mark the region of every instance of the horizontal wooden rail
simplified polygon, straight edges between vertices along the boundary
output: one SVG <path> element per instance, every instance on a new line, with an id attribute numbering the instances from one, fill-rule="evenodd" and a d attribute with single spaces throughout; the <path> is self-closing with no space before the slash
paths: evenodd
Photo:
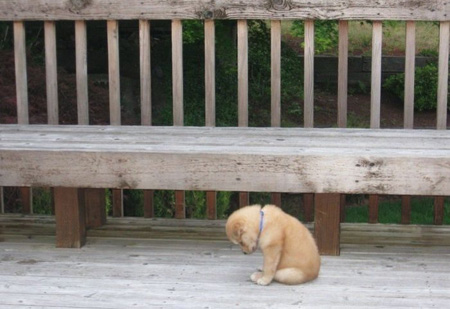
<path id="1" fill-rule="evenodd" d="M 326 0 L 317 1 L 303 0 L 256 0 L 252 1 L 230 0 L 223 1 L 195 0 L 162 1 L 156 0 L 58 0 L 0 0 L 0 20 L 91 20 L 114 19 L 324 19 L 347 20 L 422 20 L 445 21 L 450 20 L 450 6 L 446 0 L 423 1 L 413 0 L 386 0 L 382 1 L 374 0 L 350 0 L 346 1 Z"/>

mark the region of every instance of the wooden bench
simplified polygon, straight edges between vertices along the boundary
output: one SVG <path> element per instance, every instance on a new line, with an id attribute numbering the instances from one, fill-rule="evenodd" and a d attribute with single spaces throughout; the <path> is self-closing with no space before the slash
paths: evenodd
<path id="1" fill-rule="evenodd" d="M 316 193 L 316 235 L 319 246 L 332 240 L 335 247 L 339 244 L 339 193 L 352 194 L 356 193 L 441 196 L 448 195 L 450 187 L 450 136 L 449 131 L 417 130 L 312 129 L 290 128 L 225 128 L 118 126 L 71 126 L 1 125 L 0 130 L 0 184 L 10 186 L 55 187 L 56 220 L 59 246 L 80 246 L 84 241 L 85 234 L 82 196 L 77 188 L 156 189 L 216 191 L 238 191 Z M 68 195 L 72 197 L 72 201 L 67 200 Z"/>
<path id="2" fill-rule="evenodd" d="M 332 1 L 324 1 L 319 8 L 306 1 L 257 1 L 247 5 L 233 0 L 216 3 L 205 0 L 169 2 L 152 0 L 136 1 L 72 1 L 14 0 L 0 2 L 0 20 L 14 21 L 18 125 L 0 125 L 0 186 L 49 186 L 54 188 L 58 247 L 80 247 L 84 244 L 86 226 L 102 225 L 104 210 L 86 205 L 101 204 L 102 188 L 114 188 L 113 200 L 121 200 L 120 188 L 177 190 L 177 218 L 184 218 L 182 190 L 243 191 L 242 205 L 249 201 L 245 192 L 261 191 L 274 192 L 276 200 L 281 192 L 307 193 L 310 199 L 315 194 L 315 233 L 321 253 L 339 254 L 340 195 L 349 193 L 445 196 L 450 194 L 450 134 L 447 130 L 447 110 L 450 9 L 443 0 L 438 0 L 425 6 L 413 1 L 354 1 L 338 6 Z M 439 81 L 436 130 L 380 130 L 382 39 L 382 20 L 406 20 L 405 129 L 412 129 L 414 116 L 414 20 L 440 21 Z M 339 67 L 337 108 L 339 129 L 314 129 L 314 19 L 339 19 Z M 347 129 L 348 20 L 373 20 L 371 106 L 370 129 Z M 247 21 L 250 17 L 270 20 L 272 61 L 271 128 L 248 128 L 248 34 Z M 281 20 L 305 19 L 304 92 L 304 128 L 281 128 L 281 76 Z M 238 77 L 238 128 L 215 128 L 215 52 L 214 19 L 237 19 Z M 181 19 L 205 19 L 205 127 L 183 127 L 183 44 Z M 152 19 L 172 19 L 173 127 L 151 127 L 150 23 Z M 110 115 L 111 126 L 90 126 L 88 113 L 86 20 L 107 20 Z M 118 19 L 139 19 L 140 45 L 141 112 L 143 126 L 121 126 Z M 55 20 L 75 20 L 75 33 L 78 115 L 79 126 L 58 126 L 58 102 L 56 62 Z M 29 125 L 24 20 L 44 20 L 47 82 L 48 125 Z M 94 217 L 98 222 L 88 222 Z"/>

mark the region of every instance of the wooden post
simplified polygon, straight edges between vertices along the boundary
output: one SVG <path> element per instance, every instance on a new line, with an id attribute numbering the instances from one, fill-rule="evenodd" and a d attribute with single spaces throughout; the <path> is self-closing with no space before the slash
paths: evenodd
<path id="1" fill-rule="evenodd" d="M 207 191 L 206 193 L 207 219 L 212 220 L 218 219 L 217 218 L 217 205 L 216 207 L 217 196 L 216 191 Z"/>
<path id="2" fill-rule="evenodd" d="M 319 194 L 315 194 L 315 236 L 320 254 L 327 255 L 332 255 L 336 256 L 340 254 L 340 194 L 321 193 Z"/>
<path id="3" fill-rule="evenodd" d="M 369 223 L 378 223 L 378 210 L 379 196 L 377 195 L 369 195 L 369 203 L 368 207 L 369 217 Z"/>
<path id="4" fill-rule="evenodd" d="M 32 192 L 31 188 L 27 187 L 20 187 L 20 197 L 22 204 L 22 213 L 25 214 L 31 214 L 33 213 L 32 204 Z"/>
<path id="5" fill-rule="evenodd" d="M 144 198 L 144 218 L 153 218 L 154 216 L 154 191 L 152 190 L 143 190 Z"/>
<path id="6" fill-rule="evenodd" d="M 250 204 L 249 199 L 249 192 L 239 192 L 239 207 L 241 208 Z"/>
<path id="7" fill-rule="evenodd" d="M 401 209 L 401 224 L 410 224 L 411 218 L 411 196 L 402 196 Z"/>
<path id="8" fill-rule="evenodd" d="M 55 208 L 56 232 L 56 247 L 63 248 L 80 248 L 85 244 L 86 236 L 84 194 L 84 190 L 75 188 L 64 188 L 59 187 L 54 188 Z"/>
<path id="9" fill-rule="evenodd" d="M 271 203 L 276 206 L 281 207 L 282 204 L 281 193 L 273 193 L 275 192 L 271 193 Z"/>
<path id="10" fill-rule="evenodd" d="M 185 203 L 185 191 L 182 191 L 178 190 L 176 191 L 175 192 L 175 218 L 180 219 L 184 219 L 186 218 Z"/>
<path id="11" fill-rule="evenodd" d="M 86 223 L 86 229 L 92 228 L 96 228 L 101 226 L 106 223 L 106 204 L 105 189 L 85 189 L 85 201 Z"/>

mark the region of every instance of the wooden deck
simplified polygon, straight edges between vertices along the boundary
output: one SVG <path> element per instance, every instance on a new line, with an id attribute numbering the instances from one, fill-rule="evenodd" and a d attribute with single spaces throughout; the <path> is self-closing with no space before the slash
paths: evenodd
<path id="1" fill-rule="evenodd" d="M 54 249 L 54 220 L 50 217 L 1 215 L 0 220 L 0 308 L 288 308 L 395 308 L 446 308 L 450 302 L 450 227 L 393 226 L 343 224 L 341 257 L 324 257 L 319 280 L 300 286 L 286 286 L 274 283 L 267 287 L 258 286 L 249 281 L 249 276 L 263 261 L 260 253 L 245 257 L 237 247 L 225 240 L 222 221 L 215 221 L 120 219 L 110 219 L 104 227 L 89 232 L 87 245 L 81 249 Z M 438 242 L 444 246 L 422 246 Z"/>

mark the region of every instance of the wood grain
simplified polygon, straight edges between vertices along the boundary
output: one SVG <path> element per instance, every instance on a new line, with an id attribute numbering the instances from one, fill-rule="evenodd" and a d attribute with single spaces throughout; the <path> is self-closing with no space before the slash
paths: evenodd
<path id="1" fill-rule="evenodd" d="M 425 195 L 446 196 L 450 182 L 450 132 L 446 130 L 396 130 L 332 129 L 272 128 L 170 127 L 132 126 L 38 126 L 0 125 L 0 155 L 2 159 L 0 163 L 0 186 L 52 186 L 112 188 L 271 192 L 316 193 L 338 192 L 345 193 Z"/>
<path id="2" fill-rule="evenodd" d="M 304 54 L 304 128 L 312 128 L 314 125 L 314 21 L 308 20 L 304 22 L 305 34 L 304 43 L 305 41 Z"/>
<path id="3" fill-rule="evenodd" d="M 271 21 L 271 127 L 281 127 L 281 23 L 278 19 L 277 21 Z"/>
<path id="4" fill-rule="evenodd" d="M 151 54 L 150 31 L 150 22 L 147 20 L 139 20 L 139 36 L 140 58 L 140 87 L 141 109 L 141 125 L 152 125 L 152 113 L 151 90 Z"/>
<path id="5" fill-rule="evenodd" d="M 144 218 L 153 218 L 155 214 L 154 213 L 154 191 L 152 190 L 143 190 L 144 198 L 144 202 L 143 200 L 144 206 Z"/>
<path id="6" fill-rule="evenodd" d="M 86 238 L 85 216 L 84 191 L 76 188 L 68 188 L 54 187 L 55 210 L 56 232 L 56 246 L 60 248 L 79 248 L 84 245 Z"/>
<path id="7" fill-rule="evenodd" d="M 207 191 L 206 194 L 206 207 L 207 213 L 206 215 L 207 219 L 212 220 L 216 220 L 217 218 L 217 204 L 216 206 L 217 200 L 217 193 L 214 191 Z"/>
<path id="8" fill-rule="evenodd" d="M 18 124 L 29 124 L 28 98 L 28 89 L 27 74 L 26 53 L 25 28 L 23 22 L 14 22 L 14 40 L 15 70 L 16 88 L 17 110 L 17 116 Z"/>
<path id="9" fill-rule="evenodd" d="M 238 119 L 238 123 L 239 127 L 244 127 L 248 126 L 248 26 L 246 20 L 237 20 L 237 31 L 238 53 Z"/>
<path id="10" fill-rule="evenodd" d="M 31 188 L 27 187 L 20 187 L 19 189 L 20 199 L 22 207 L 22 213 L 25 214 L 32 214 L 33 212 L 33 198 Z"/>
<path id="11" fill-rule="evenodd" d="M 415 63 L 415 52 L 416 48 L 415 39 L 415 22 L 409 20 L 406 24 L 406 35 L 405 76 L 404 104 L 404 129 L 413 129 L 414 117 L 414 103 Z"/>
<path id="12" fill-rule="evenodd" d="M 380 128 L 380 115 L 381 93 L 381 72 L 382 50 L 382 23 L 378 21 L 373 22 L 372 41 L 372 55 L 371 78 L 371 93 L 370 128 Z"/>
<path id="13" fill-rule="evenodd" d="M 205 126 L 216 126 L 216 101 L 215 97 L 216 95 L 215 84 L 215 26 L 214 21 L 210 20 L 205 20 L 204 24 L 205 44 Z"/>
<path id="14" fill-rule="evenodd" d="M 332 256 L 340 255 L 340 194 L 315 194 L 315 218 L 314 233 L 318 248 L 321 255 L 334 255 Z"/>
<path id="15" fill-rule="evenodd" d="M 86 21 L 75 21 L 75 45 L 76 67 L 76 77 L 77 99 L 77 106 L 78 124 L 85 125 L 89 124 L 88 80 L 87 63 L 87 44 Z"/>
<path id="16" fill-rule="evenodd" d="M 55 22 L 51 21 L 44 22 L 45 42 L 45 59 L 46 81 L 47 107 L 47 112 L 48 124 L 52 124 L 55 125 L 59 123 L 58 108 L 58 93 L 57 70 L 56 38 L 56 29 Z"/>
<path id="17" fill-rule="evenodd" d="M 249 192 L 239 192 L 239 207 L 241 208 L 250 204 L 250 199 Z"/>
<path id="18" fill-rule="evenodd" d="M 439 51 L 438 78 L 438 82 L 437 123 L 437 129 L 444 130 L 447 128 L 448 85 L 448 73 L 449 51 L 450 24 L 450 22 L 440 22 Z"/>
<path id="19" fill-rule="evenodd" d="M 185 203 L 185 192 L 183 191 L 178 190 L 176 191 L 175 192 L 175 218 L 178 219 L 184 219 L 186 218 Z"/>
<path id="20" fill-rule="evenodd" d="M 347 103 L 348 81 L 348 21 L 339 21 L 339 43 L 338 76 L 338 127 L 343 128 L 347 127 Z"/>
<path id="21" fill-rule="evenodd" d="M 407 196 L 402 196 L 401 209 L 401 224 L 410 224 L 411 222 L 411 196 L 405 195 Z"/>
<path id="22" fill-rule="evenodd" d="M 377 195 L 369 195 L 369 203 L 368 208 L 369 218 L 368 220 L 370 224 L 378 223 L 379 209 L 379 196 Z"/>
<path id="23" fill-rule="evenodd" d="M 445 197 L 443 196 L 438 196 L 440 197 L 435 197 L 434 202 L 434 218 L 433 223 L 436 225 L 442 225 L 444 220 L 444 212 L 445 201 Z"/>
<path id="24" fill-rule="evenodd" d="M 173 94 L 173 124 L 176 126 L 183 126 L 184 122 L 183 95 L 183 52 L 182 29 L 182 24 L 181 20 L 172 20 L 172 72 Z"/>
<path id="25" fill-rule="evenodd" d="M 119 52 L 119 24 L 117 20 L 108 20 L 107 23 L 108 54 L 108 62 L 109 84 L 109 96 L 110 118 L 110 124 L 116 126 L 121 124 L 121 117 L 120 94 L 120 75 Z"/>
<path id="26" fill-rule="evenodd" d="M 175 4 L 169 1 L 147 0 L 129 0 L 125 2 L 120 0 L 73 1 L 61 0 L 54 0 L 50 2 L 45 0 L 5 0 L 0 2 L 0 20 L 67 20 L 90 19 L 94 20 L 117 19 L 204 19 L 321 19 L 362 20 L 450 20 L 450 10 L 445 0 L 428 1 L 426 5 L 416 0 L 386 0 L 381 2 L 374 0 L 352 0 L 346 1 L 324 0 L 312 2 L 307 0 L 273 1 L 257 0 L 249 2 L 243 2 L 239 0 L 213 1 L 207 0 L 177 0 Z"/>

